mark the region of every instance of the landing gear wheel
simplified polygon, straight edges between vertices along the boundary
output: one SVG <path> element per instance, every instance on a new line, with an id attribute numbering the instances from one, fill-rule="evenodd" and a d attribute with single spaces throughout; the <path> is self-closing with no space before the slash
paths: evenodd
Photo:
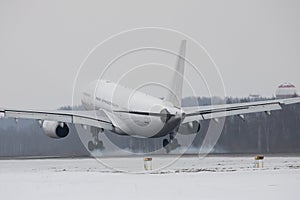
<path id="1" fill-rule="evenodd" d="M 168 139 L 164 139 L 163 141 L 163 145 L 164 149 L 169 143 L 169 140 Z"/>
<path id="2" fill-rule="evenodd" d="M 173 149 L 175 149 L 181 146 L 179 145 L 181 144 L 179 144 L 177 139 L 175 138 L 172 142 Z"/>
<path id="3" fill-rule="evenodd" d="M 91 151 L 98 150 L 102 150 L 104 149 L 103 140 L 102 142 L 99 138 L 99 133 L 103 133 L 104 130 L 102 129 L 100 129 L 96 127 L 91 127 L 91 131 L 93 139 L 93 140 L 88 142 L 88 150 Z"/>
<path id="4" fill-rule="evenodd" d="M 97 143 L 95 147 L 95 149 L 102 150 L 104 149 L 103 141 L 99 140 L 98 142 L 97 140 Z"/>
<path id="5" fill-rule="evenodd" d="M 164 139 L 163 142 L 163 148 L 165 148 L 167 153 L 171 153 L 169 152 L 181 146 L 176 138 L 174 138 L 173 134 L 170 134 L 170 139 L 168 140 L 169 139 Z"/>
<path id="6" fill-rule="evenodd" d="M 99 150 L 103 150 L 104 148 L 103 141 L 99 140 L 100 141 L 92 142 L 94 141 L 89 141 L 88 143 L 88 147 L 89 151 Z"/>
<path id="7" fill-rule="evenodd" d="M 89 151 L 93 151 L 95 148 L 95 146 L 93 142 L 91 141 L 88 142 L 88 147 Z"/>

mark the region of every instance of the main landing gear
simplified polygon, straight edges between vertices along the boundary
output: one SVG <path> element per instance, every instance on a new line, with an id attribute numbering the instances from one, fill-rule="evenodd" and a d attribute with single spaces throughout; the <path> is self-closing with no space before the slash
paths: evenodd
<path id="1" fill-rule="evenodd" d="M 181 146 L 178 142 L 179 141 L 175 138 L 174 137 L 174 133 L 171 133 L 169 137 L 169 139 L 164 139 L 163 142 L 163 146 L 166 150 L 167 154 L 168 153 L 173 150 Z"/>
<path id="2" fill-rule="evenodd" d="M 98 150 L 102 151 L 105 148 L 103 144 L 103 141 L 99 139 L 99 134 L 104 132 L 104 130 L 100 128 L 95 127 L 91 127 L 91 131 L 93 139 L 93 140 L 88 142 L 88 147 L 89 151 Z"/>

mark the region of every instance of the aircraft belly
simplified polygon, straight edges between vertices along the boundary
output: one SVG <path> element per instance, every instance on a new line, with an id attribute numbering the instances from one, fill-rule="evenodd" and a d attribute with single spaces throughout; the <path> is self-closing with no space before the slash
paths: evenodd
<path id="1" fill-rule="evenodd" d="M 141 137 L 145 137 L 147 138 L 152 137 L 158 133 L 163 129 L 164 125 L 164 123 L 159 119 L 161 118 L 146 116 L 140 116 L 124 113 L 118 115 L 118 122 L 120 126 L 120 130 L 121 129 L 129 135 Z"/>

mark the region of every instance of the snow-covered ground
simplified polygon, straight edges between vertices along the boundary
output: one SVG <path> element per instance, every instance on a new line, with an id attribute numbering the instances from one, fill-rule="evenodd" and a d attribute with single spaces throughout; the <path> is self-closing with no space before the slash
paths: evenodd
<path id="1" fill-rule="evenodd" d="M 11 160 L 0 160 L 0 199 L 123 199 L 219 199 L 299 199 L 300 193 L 300 157 L 266 157 L 264 161 L 264 168 L 254 168 L 254 157 L 220 157 L 212 156 L 201 159 L 197 157 L 188 156 L 180 158 L 173 156 L 154 156 L 152 162 L 153 168 L 162 170 L 146 173 L 143 168 L 144 161 L 142 157 L 128 158 L 103 158 L 98 161 L 94 159 L 45 159 Z"/>

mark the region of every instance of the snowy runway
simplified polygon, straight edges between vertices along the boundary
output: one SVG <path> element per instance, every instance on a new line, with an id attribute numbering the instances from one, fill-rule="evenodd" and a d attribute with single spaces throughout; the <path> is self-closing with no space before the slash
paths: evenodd
<path id="1" fill-rule="evenodd" d="M 21 160 L 0 160 L 0 187 L 1 199 L 85 199 L 89 198 L 106 199 L 287 199 L 285 198 L 297 199 L 300 194 L 300 157 L 266 157 L 263 168 L 258 169 L 254 168 L 254 161 L 253 157 L 207 157 L 203 159 L 188 156 L 178 159 L 170 166 L 161 170 L 150 173 L 143 173 L 143 158 L 104 158 L 100 160 L 106 164 L 125 171 L 140 172 L 139 174 L 133 173 L 125 173 L 118 170 L 106 167 L 94 159 L 43 159 Z M 153 167 L 162 166 L 162 163 L 174 162 L 174 157 L 170 156 L 166 157 L 161 157 L 157 156 L 153 158 Z"/>

